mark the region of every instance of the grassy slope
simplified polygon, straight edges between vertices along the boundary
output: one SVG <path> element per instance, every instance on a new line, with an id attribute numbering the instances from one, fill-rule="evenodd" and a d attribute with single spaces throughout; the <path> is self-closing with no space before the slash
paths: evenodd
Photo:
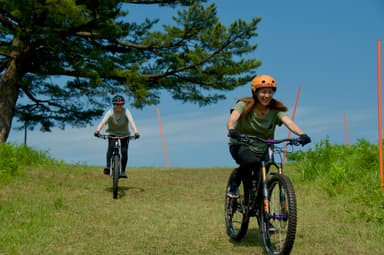
<path id="1" fill-rule="evenodd" d="M 112 199 L 110 178 L 101 175 L 101 169 L 89 167 L 64 165 L 50 169 L 45 167 L 25 169 L 24 174 L 0 189 L 0 255 L 26 254 L 30 255 L 39 254 L 72 254 L 96 255 L 113 254 L 147 255 L 154 254 L 264 254 L 261 237 L 256 229 L 256 221 L 252 219 L 249 232 L 241 243 L 232 243 L 225 234 L 223 211 L 224 187 L 231 169 L 129 169 L 129 179 L 121 181 L 121 192 L 118 200 Z M 294 170 L 288 170 L 296 189 L 299 209 L 297 237 L 292 254 L 384 254 L 384 226 L 369 222 L 364 218 L 356 217 L 356 212 L 365 208 L 346 204 L 341 197 L 331 199 L 319 189 L 307 183 L 300 182 Z M 356 211 L 351 213 L 351 208 Z"/>

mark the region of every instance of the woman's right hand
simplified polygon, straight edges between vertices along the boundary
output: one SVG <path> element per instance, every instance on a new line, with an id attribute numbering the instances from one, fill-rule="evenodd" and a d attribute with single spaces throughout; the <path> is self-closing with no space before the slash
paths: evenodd
<path id="1" fill-rule="evenodd" d="M 229 137 L 239 140 L 241 139 L 241 133 L 238 131 L 234 129 L 229 129 L 228 132 L 228 137 Z"/>

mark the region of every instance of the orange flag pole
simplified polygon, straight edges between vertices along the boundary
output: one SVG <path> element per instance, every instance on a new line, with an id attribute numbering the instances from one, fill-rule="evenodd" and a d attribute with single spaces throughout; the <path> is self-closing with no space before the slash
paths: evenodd
<path id="1" fill-rule="evenodd" d="M 349 143 L 348 130 L 347 121 L 346 112 L 344 115 L 344 124 L 346 135 L 346 145 L 350 144 Z"/>
<path id="2" fill-rule="evenodd" d="M 300 94 L 301 90 L 300 84 L 298 87 L 298 90 L 295 102 L 294 109 L 292 115 L 292 120 L 294 121 L 296 113 L 296 110 Z M 287 148 L 288 150 L 288 143 L 285 147 L 284 154 L 283 162 L 285 162 L 286 158 Z M 288 137 L 289 139 L 291 135 L 291 131 L 289 131 L 288 133 Z"/>
<path id="3" fill-rule="evenodd" d="M 382 102 L 381 81 L 381 42 L 382 41 L 378 40 L 377 45 L 377 69 L 378 89 L 378 137 L 379 157 L 380 178 L 380 183 L 381 191 L 384 195 L 384 184 L 383 165 L 383 161 L 382 140 Z"/>
<path id="4" fill-rule="evenodd" d="M 165 168 L 169 168 L 169 163 L 167 149 L 165 141 L 165 139 L 163 131 L 163 127 L 160 115 L 160 111 L 158 107 L 157 109 L 157 113 L 158 119 L 160 130 L 160 134 L 162 139 L 162 143 L 163 149 L 165 160 Z"/>

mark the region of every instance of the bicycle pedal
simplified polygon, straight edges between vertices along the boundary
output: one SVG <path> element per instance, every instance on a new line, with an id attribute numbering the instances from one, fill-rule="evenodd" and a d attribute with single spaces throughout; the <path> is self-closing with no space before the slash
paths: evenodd
<path id="1" fill-rule="evenodd" d="M 103 173 L 106 175 L 110 175 L 110 169 L 108 168 L 104 168 Z"/>

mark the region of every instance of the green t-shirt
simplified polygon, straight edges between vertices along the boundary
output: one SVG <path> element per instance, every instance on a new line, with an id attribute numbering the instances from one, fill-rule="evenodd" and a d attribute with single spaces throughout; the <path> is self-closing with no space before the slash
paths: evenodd
<path id="1" fill-rule="evenodd" d="M 274 136 L 276 125 L 280 126 L 282 125 L 281 118 L 287 114 L 282 111 L 275 109 L 271 109 L 264 118 L 258 117 L 254 111 L 250 112 L 247 118 L 243 119 L 244 118 L 240 117 L 236 124 L 235 130 L 238 130 L 240 133 L 259 137 L 265 139 L 274 138 Z M 266 145 L 260 142 L 255 141 L 248 147 L 253 151 L 259 153 L 264 153 L 266 149 Z M 241 113 L 244 111 L 246 104 L 244 101 L 238 101 L 234 107 L 230 110 L 236 110 Z M 229 144 L 237 144 L 242 143 L 237 140 L 230 137 Z"/>

